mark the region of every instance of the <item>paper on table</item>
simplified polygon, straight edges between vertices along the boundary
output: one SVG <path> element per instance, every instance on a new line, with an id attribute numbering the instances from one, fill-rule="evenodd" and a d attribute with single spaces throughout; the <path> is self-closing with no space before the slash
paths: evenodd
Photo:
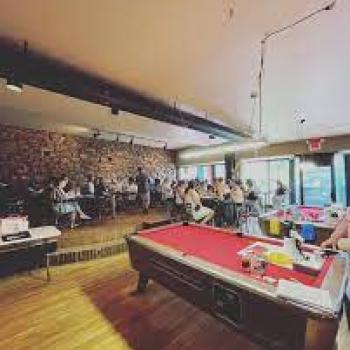
<path id="1" fill-rule="evenodd" d="M 278 285 L 276 295 L 281 298 L 292 301 L 321 310 L 329 311 L 333 312 L 333 309 L 329 291 L 325 290 L 304 285 L 304 284 L 296 282 L 280 279 Z"/>

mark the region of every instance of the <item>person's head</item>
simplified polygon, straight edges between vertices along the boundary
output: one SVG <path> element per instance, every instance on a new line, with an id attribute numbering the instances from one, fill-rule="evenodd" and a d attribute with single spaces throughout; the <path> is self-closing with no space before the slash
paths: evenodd
<path id="1" fill-rule="evenodd" d="M 59 179 L 56 177 L 51 177 L 48 182 L 48 188 L 51 189 L 54 187 L 58 187 L 59 183 Z"/>
<path id="2" fill-rule="evenodd" d="M 89 174 L 87 177 L 88 182 L 93 182 L 94 178 L 92 174 Z"/>
<path id="3" fill-rule="evenodd" d="M 103 179 L 100 175 L 96 180 L 96 181 L 98 185 L 103 184 Z"/>
<path id="4" fill-rule="evenodd" d="M 69 181 L 67 176 L 66 175 L 62 175 L 59 180 L 58 182 L 58 186 L 62 189 L 63 189 L 67 186 Z"/>
<path id="5" fill-rule="evenodd" d="M 138 167 L 137 170 L 137 171 L 140 175 L 142 172 L 142 167 Z"/>
<path id="6" fill-rule="evenodd" d="M 240 181 L 235 181 L 232 185 L 232 189 L 235 191 L 242 191 L 243 189 L 242 190 L 242 185 Z"/>
<path id="7" fill-rule="evenodd" d="M 224 181 L 222 177 L 221 176 L 218 180 L 218 183 L 223 183 Z"/>
<path id="8" fill-rule="evenodd" d="M 254 184 L 253 185 L 253 180 L 249 179 L 246 180 L 246 185 L 248 188 L 252 188 Z"/>
<path id="9" fill-rule="evenodd" d="M 129 177 L 128 182 L 130 185 L 134 183 L 134 179 L 131 177 Z"/>
<path id="10" fill-rule="evenodd" d="M 188 185 L 187 186 L 188 189 L 194 189 L 195 187 L 195 182 L 193 181 L 189 181 Z"/>

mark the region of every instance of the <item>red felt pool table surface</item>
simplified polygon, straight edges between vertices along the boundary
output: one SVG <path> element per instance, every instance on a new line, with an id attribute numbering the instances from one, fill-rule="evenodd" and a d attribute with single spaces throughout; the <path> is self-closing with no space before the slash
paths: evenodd
<path id="1" fill-rule="evenodd" d="M 177 224 L 139 232 L 139 236 L 150 240 L 154 242 L 181 252 L 204 260 L 207 262 L 247 275 L 247 273 L 243 272 L 241 266 L 241 258 L 237 253 L 244 248 L 257 241 L 267 241 L 280 245 L 283 243 L 278 241 L 257 237 L 247 236 L 239 237 L 232 232 L 201 225 L 190 225 L 186 226 Z M 333 258 L 328 258 L 324 264 L 323 268 L 317 276 L 313 276 L 306 273 L 285 268 L 270 264 L 267 269 L 266 275 L 278 279 L 295 279 L 307 285 L 317 287 L 321 287 L 324 278 L 331 264 Z"/>

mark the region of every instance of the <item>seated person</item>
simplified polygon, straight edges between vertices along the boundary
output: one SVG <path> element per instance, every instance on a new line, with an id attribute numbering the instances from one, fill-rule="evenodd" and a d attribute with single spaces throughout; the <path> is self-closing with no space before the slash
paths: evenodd
<path id="1" fill-rule="evenodd" d="M 126 194 L 127 192 L 127 197 L 128 201 L 136 201 L 138 189 L 137 185 L 132 177 L 129 177 L 128 183 L 125 189 Z"/>
<path id="2" fill-rule="evenodd" d="M 347 208 L 346 214 L 339 220 L 337 225 L 334 231 L 330 237 L 321 244 L 322 249 L 323 248 L 328 248 L 337 249 L 337 247 L 342 250 L 349 251 L 350 251 L 350 208 Z"/>
<path id="3" fill-rule="evenodd" d="M 95 187 L 93 175 L 92 176 L 91 174 L 87 176 L 87 178 L 86 182 L 83 187 L 83 193 L 89 195 L 94 195 L 95 193 Z"/>
<path id="4" fill-rule="evenodd" d="M 261 191 L 260 190 L 256 185 L 253 180 L 249 179 L 247 179 L 246 182 L 246 196 L 247 200 L 252 201 L 258 201 L 259 197 Z"/>
<path id="5" fill-rule="evenodd" d="M 114 188 L 113 188 L 116 193 L 123 193 L 123 190 L 124 182 L 121 177 L 118 177 L 114 184 Z"/>
<path id="6" fill-rule="evenodd" d="M 185 191 L 185 204 L 190 207 L 191 213 L 193 217 L 193 218 L 196 222 L 200 221 L 204 224 L 210 221 L 214 216 L 214 212 L 212 209 L 202 206 L 199 194 L 198 193 L 195 189 L 194 182 L 190 181 Z"/>
<path id="7" fill-rule="evenodd" d="M 288 194 L 288 190 L 286 186 L 279 180 L 277 180 L 277 187 L 274 196 L 273 195 L 272 201 L 274 209 L 279 209 L 286 203 Z"/>
<path id="8" fill-rule="evenodd" d="M 204 181 L 202 181 L 198 183 L 197 191 L 201 197 L 202 196 L 203 196 L 207 194 L 207 187 Z"/>
<path id="9" fill-rule="evenodd" d="M 54 203 L 53 208 L 55 212 L 61 215 L 70 214 L 70 227 L 73 228 L 76 226 L 76 219 L 77 213 L 82 220 L 87 220 L 92 219 L 82 211 L 77 201 L 74 200 L 65 190 L 68 184 L 68 179 L 65 175 L 58 181 L 56 181 L 53 191 L 52 196 L 53 194 L 53 201 Z"/>
<path id="10" fill-rule="evenodd" d="M 211 197 L 215 197 L 216 196 L 215 189 L 212 185 L 209 184 L 207 187 L 207 196 Z"/>
<path id="11" fill-rule="evenodd" d="M 105 183 L 104 179 L 102 177 L 98 177 L 97 181 L 95 185 L 95 196 L 97 197 L 101 197 L 109 195 L 109 190 L 106 184 Z"/>

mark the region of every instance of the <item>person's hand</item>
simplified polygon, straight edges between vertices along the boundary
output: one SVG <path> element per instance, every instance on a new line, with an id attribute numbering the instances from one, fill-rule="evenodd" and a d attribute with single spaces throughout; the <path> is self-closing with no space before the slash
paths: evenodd
<path id="1" fill-rule="evenodd" d="M 332 239 L 330 238 L 321 243 L 321 248 L 331 248 L 335 250 L 337 249 L 336 244 L 336 242 Z"/>

